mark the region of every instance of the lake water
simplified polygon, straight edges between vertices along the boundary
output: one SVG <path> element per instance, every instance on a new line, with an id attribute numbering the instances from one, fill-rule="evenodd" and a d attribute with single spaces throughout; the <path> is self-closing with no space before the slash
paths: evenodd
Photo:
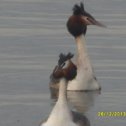
<path id="1" fill-rule="evenodd" d="M 50 97 L 50 91 L 48 87 L 49 79 L 50 74 L 57 62 L 59 53 L 62 52 L 66 52 L 70 51 L 75 53 L 76 49 L 73 37 L 68 33 L 65 25 L 68 18 L 72 13 L 72 8 L 75 3 L 80 2 L 79 0 L 1 0 L 0 3 L 0 126 L 38 126 L 41 121 L 48 116 L 54 104 Z M 105 28 L 101 28 L 94 26 L 89 26 L 88 31 L 86 36 L 88 52 L 98 80 L 102 87 L 101 93 L 75 93 L 73 94 L 69 93 L 69 99 L 75 108 L 79 111 L 83 113 L 90 123 L 91 126 L 126 126 L 126 117 L 98 117 L 98 112 L 103 111 L 107 112 L 112 111 L 126 111 L 126 0 L 85 0 L 85 9 L 92 14 L 96 19 L 101 21 L 108 26 Z"/>

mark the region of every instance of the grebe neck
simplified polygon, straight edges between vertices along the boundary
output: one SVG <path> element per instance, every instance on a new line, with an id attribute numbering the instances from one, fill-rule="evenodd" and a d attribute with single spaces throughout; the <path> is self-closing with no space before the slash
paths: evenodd
<path id="1" fill-rule="evenodd" d="M 77 47 L 78 57 L 82 58 L 83 57 L 81 56 L 86 57 L 88 56 L 87 52 L 86 43 L 85 36 L 84 38 L 81 34 L 81 36 L 79 36 L 75 38 L 75 43 L 76 41 Z"/>
<path id="2" fill-rule="evenodd" d="M 65 83 L 67 83 L 66 79 L 62 78 L 60 81 L 59 88 L 59 95 L 57 103 L 58 102 L 63 103 L 63 102 L 66 103 L 67 101 L 67 84 Z"/>
<path id="3" fill-rule="evenodd" d="M 77 56 L 78 54 L 77 59 L 77 64 L 78 70 L 79 68 L 82 69 L 87 69 L 91 71 L 92 71 L 92 69 L 91 65 L 87 51 L 86 44 L 86 40 L 84 36 L 82 35 L 77 37 L 76 36 L 75 41 L 77 45 Z"/>

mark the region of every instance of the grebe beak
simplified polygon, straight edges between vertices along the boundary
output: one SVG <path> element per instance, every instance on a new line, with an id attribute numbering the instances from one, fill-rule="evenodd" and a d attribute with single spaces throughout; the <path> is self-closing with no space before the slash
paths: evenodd
<path id="1" fill-rule="evenodd" d="M 106 28 L 106 26 L 100 22 L 96 20 L 91 16 L 90 15 L 88 16 L 82 16 L 82 21 L 83 19 L 84 24 L 89 25 L 96 25 L 97 26 Z"/>

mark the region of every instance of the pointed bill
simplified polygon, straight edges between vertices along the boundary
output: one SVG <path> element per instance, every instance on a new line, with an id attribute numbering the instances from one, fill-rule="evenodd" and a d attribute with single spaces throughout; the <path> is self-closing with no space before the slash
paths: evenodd
<path id="1" fill-rule="evenodd" d="M 106 26 L 100 22 L 94 19 L 93 17 L 83 16 L 82 19 L 86 25 L 96 25 L 97 26 L 106 28 Z"/>

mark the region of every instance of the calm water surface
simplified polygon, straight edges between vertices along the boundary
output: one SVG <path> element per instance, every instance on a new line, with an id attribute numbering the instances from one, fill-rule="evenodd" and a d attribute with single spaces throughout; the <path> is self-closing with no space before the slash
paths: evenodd
<path id="1" fill-rule="evenodd" d="M 69 34 L 66 29 L 65 23 L 72 12 L 71 10 L 73 5 L 80 0 L 1 0 L 0 3 L 0 126 L 38 126 L 42 119 L 48 116 L 53 106 L 53 102 L 50 98 L 50 93 L 48 87 L 50 73 L 57 62 L 59 52 L 66 52 L 70 51 L 75 53 L 76 47 L 73 38 Z M 99 20 L 105 23 L 108 27 L 107 29 L 99 28 L 94 26 L 90 26 L 86 35 L 88 51 L 97 77 L 102 87 L 101 94 L 97 93 L 80 93 L 68 94 L 70 102 L 71 102 L 76 110 L 83 113 L 90 123 L 91 126 L 126 126 L 126 117 L 98 117 L 97 114 L 100 111 L 126 111 L 126 0 L 85 0 L 85 4 L 87 11 L 91 13 Z"/>

